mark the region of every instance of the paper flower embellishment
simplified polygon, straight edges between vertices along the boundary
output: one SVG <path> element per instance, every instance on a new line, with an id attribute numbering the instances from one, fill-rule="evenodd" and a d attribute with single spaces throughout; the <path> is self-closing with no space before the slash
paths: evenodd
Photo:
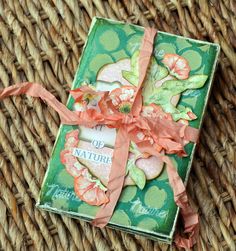
<path id="1" fill-rule="evenodd" d="M 74 99 L 75 99 L 74 108 L 77 111 L 84 111 L 87 109 L 98 109 L 98 106 L 97 106 L 100 99 L 101 98 L 96 91 L 91 88 L 88 88 L 88 87 L 84 85 L 81 89 L 71 90 L 70 92 Z"/>
<path id="2" fill-rule="evenodd" d="M 110 96 L 112 103 L 114 106 L 119 112 L 127 114 L 130 113 L 133 101 L 134 101 L 135 88 L 131 86 L 124 86 L 120 88 L 118 88 L 116 89 L 111 92 Z"/>
<path id="3" fill-rule="evenodd" d="M 106 195 L 105 194 L 106 188 L 101 184 L 100 180 L 97 179 L 92 177 L 87 168 L 83 168 L 80 175 L 76 177 L 75 176 L 74 188 L 75 192 L 80 199 L 86 202 L 91 205 L 95 205 L 98 206 L 106 203 L 109 201 Z"/>
<path id="4" fill-rule="evenodd" d="M 65 148 L 61 151 L 60 156 L 61 163 L 65 165 L 65 169 L 70 175 L 74 177 L 74 189 L 77 196 L 82 200 L 86 202 L 91 205 L 95 205 L 98 206 L 108 202 L 108 199 L 105 193 L 107 189 L 101 184 L 100 180 L 92 176 L 89 171 L 88 168 L 83 165 L 78 161 L 76 157 L 72 155 L 73 148 L 78 146 L 79 140 L 78 136 L 79 134 L 79 130 L 73 130 L 66 134 L 65 143 Z"/>
<path id="5" fill-rule="evenodd" d="M 183 80 L 188 78 L 189 76 L 190 68 L 187 60 L 184 58 L 176 54 L 165 54 L 164 58 L 162 61 L 163 64 L 167 67 L 170 72 L 170 74 L 174 76 L 179 79 L 181 79 Z"/>

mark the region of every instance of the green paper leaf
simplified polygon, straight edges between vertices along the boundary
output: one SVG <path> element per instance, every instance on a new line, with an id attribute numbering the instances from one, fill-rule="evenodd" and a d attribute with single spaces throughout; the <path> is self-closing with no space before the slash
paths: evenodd
<path id="1" fill-rule="evenodd" d="M 139 73 L 138 64 L 139 51 L 137 51 L 132 55 L 131 60 L 131 70 L 129 71 L 124 71 L 123 69 L 122 74 L 122 76 L 130 83 L 135 86 L 139 85 L 138 84 Z"/>
<path id="2" fill-rule="evenodd" d="M 168 75 L 168 70 L 164 67 L 158 64 L 157 63 L 155 59 L 156 58 L 152 58 L 152 62 L 151 66 L 148 71 L 147 76 L 147 78 L 144 84 L 143 91 L 142 90 L 143 100 L 145 105 L 149 105 L 151 103 L 149 100 L 151 95 L 152 96 L 154 94 L 157 88 L 156 85 L 157 83 Z"/>
<path id="3" fill-rule="evenodd" d="M 144 187 L 146 183 L 146 177 L 143 171 L 140 169 L 136 167 L 132 167 L 134 168 L 131 168 L 129 172 L 130 176 L 137 186 L 142 190 Z"/>
<path id="4" fill-rule="evenodd" d="M 168 70 L 164 67 L 160 65 L 158 65 L 156 59 L 152 56 L 150 66 L 147 72 L 147 78 L 145 82 L 144 87 L 143 95 L 148 98 L 148 93 L 152 91 L 148 89 L 147 88 L 147 87 L 152 86 L 152 88 L 155 88 L 155 83 L 168 75 Z M 138 63 L 139 55 L 139 51 L 137 51 L 132 55 L 131 60 L 131 70 L 129 71 L 122 71 L 122 76 L 133 85 L 136 86 L 138 85 L 139 77 L 139 67 Z M 146 90 L 147 93 L 145 93 L 145 88 Z"/>
<path id="5" fill-rule="evenodd" d="M 184 83 L 187 88 L 185 89 L 195 89 L 203 87 L 203 86 L 205 83 L 208 77 L 207 75 L 195 75 L 190 77 L 186 80 L 184 80 Z"/>
<path id="6" fill-rule="evenodd" d="M 164 67 L 158 64 L 155 58 L 153 56 L 151 60 L 151 65 L 148 70 L 147 75 L 147 83 L 145 84 L 156 84 L 154 83 L 164 78 L 168 75 L 168 70 Z"/>
<path id="7" fill-rule="evenodd" d="M 135 86 L 139 85 L 138 84 L 138 75 L 135 74 L 137 73 L 123 70 L 122 72 L 122 76 L 131 84 Z"/>
<path id="8" fill-rule="evenodd" d="M 146 177 L 144 172 L 135 165 L 135 159 L 132 159 L 128 161 L 128 165 L 127 166 L 129 174 L 131 178 L 135 183 L 141 190 L 145 187 L 146 181 Z"/>
<path id="9" fill-rule="evenodd" d="M 132 140 L 130 143 L 130 146 L 129 151 L 135 155 L 136 156 L 140 155 L 141 152 L 139 150 L 136 145 Z"/>
<path id="10" fill-rule="evenodd" d="M 149 102 L 154 103 L 161 106 L 164 110 L 165 112 L 170 113 L 171 113 L 174 120 L 176 121 L 182 118 L 183 119 L 189 120 L 191 119 L 187 113 L 192 112 L 192 111 L 189 107 L 177 108 L 171 104 L 171 98 L 189 89 L 197 89 L 202 87 L 205 83 L 208 77 L 207 75 L 194 75 L 185 80 L 168 80 L 163 83 L 163 85 L 155 89 L 150 97 Z"/>

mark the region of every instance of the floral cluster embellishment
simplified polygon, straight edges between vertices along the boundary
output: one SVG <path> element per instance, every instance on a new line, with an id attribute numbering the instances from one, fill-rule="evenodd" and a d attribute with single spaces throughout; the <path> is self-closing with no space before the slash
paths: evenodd
<path id="1" fill-rule="evenodd" d="M 190 67 L 186 59 L 176 54 L 165 54 L 160 65 L 153 56 L 151 66 L 148 72 L 142 92 L 143 98 L 143 105 L 139 117 L 132 115 L 132 106 L 134 102 L 138 83 L 138 70 L 137 66 L 139 53 L 134 53 L 131 59 L 131 71 L 121 71 L 122 75 L 131 85 L 123 85 L 120 83 L 107 91 L 101 91 L 107 89 L 96 86 L 92 86 L 86 83 L 82 83 L 81 87 L 70 92 L 74 99 L 74 109 L 80 112 L 81 116 L 93 117 L 97 121 L 112 118 L 107 125 L 116 127 L 117 124 L 122 123 L 129 127 L 129 132 L 131 139 L 129 158 L 127 165 L 127 174 L 124 185 L 136 184 L 141 189 L 143 189 L 148 179 L 155 177 L 159 174 L 163 167 L 163 162 L 148 155 L 142 154 L 138 151 L 138 144 L 146 144 L 150 146 L 159 153 L 165 151 L 170 154 L 177 152 L 180 156 L 185 156 L 185 151 L 180 149 L 190 141 L 184 139 L 185 129 L 189 120 L 193 120 L 197 118 L 190 107 L 186 107 L 178 105 L 181 95 L 181 93 L 189 89 L 197 89 L 202 87 L 205 83 L 207 79 L 207 75 L 196 75 L 190 76 Z M 65 147 L 61 153 L 61 163 L 65 165 L 67 172 L 74 177 L 74 188 L 75 192 L 80 199 L 91 205 L 101 205 L 107 203 L 109 199 L 106 194 L 106 184 L 101 181 L 98 176 L 95 177 L 89 167 L 83 164 L 72 154 L 73 148 L 77 146 L 79 141 L 78 134 L 78 130 L 70 131 L 66 136 Z M 155 176 L 150 176 L 146 166 L 149 161 L 155 161 L 156 164 Z M 102 82 L 103 85 L 112 85 L 112 83 L 106 82 Z M 95 84 L 101 83 L 101 80 Z"/>

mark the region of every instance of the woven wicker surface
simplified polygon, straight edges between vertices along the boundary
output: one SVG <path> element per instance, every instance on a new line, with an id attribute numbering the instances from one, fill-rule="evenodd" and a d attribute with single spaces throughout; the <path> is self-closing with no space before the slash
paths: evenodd
<path id="1" fill-rule="evenodd" d="M 73 78 L 92 17 L 96 15 L 131 22 L 145 26 L 150 25 L 160 30 L 195 38 L 219 43 L 222 48 L 219 64 L 201 135 L 188 186 L 188 192 L 192 204 L 200 213 L 200 240 L 193 250 L 236 250 L 236 151 L 236 37 L 236 2 L 232 0 L 216 1 L 200 0 L 196 1 L 134 0 L 124 1 L 110 0 L 83 0 L 79 1 L 65 0 L 0 0 L 0 87 L 27 80 L 41 83 L 65 104 L 69 88 Z M 35 205 L 59 125 L 59 120 L 57 114 L 37 99 L 21 96 L 0 101 L 0 250 L 103 250 L 177 250 L 174 246 L 170 247 L 144 238 L 108 229 L 96 229 L 86 223 L 36 209 Z"/>

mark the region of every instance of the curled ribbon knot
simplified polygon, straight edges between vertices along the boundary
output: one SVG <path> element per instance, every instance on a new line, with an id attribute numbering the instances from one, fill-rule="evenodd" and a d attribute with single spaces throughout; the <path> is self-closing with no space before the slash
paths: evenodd
<path id="1" fill-rule="evenodd" d="M 62 123 L 72 125 L 83 125 L 87 127 L 93 127 L 97 125 L 105 125 L 111 128 L 117 128 L 117 134 L 114 149 L 111 170 L 107 187 L 107 194 L 109 201 L 105 204 L 101 206 L 95 218 L 92 223 L 96 226 L 103 227 L 108 224 L 120 196 L 126 174 L 126 167 L 129 151 L 130 141 L 134 142 L 142 153 L 156 156 L 163 161 L 166 165 L 170 186 L 172 187 L 176 204 L 180 207 L 181 213 L 184 219 L 185 233 L 189 233 L 189 239 L 181 238 L 177 233 L 175 240 L 176 244 L 181 247 L 190 248 L 196 241 L 198 233 L 198 215 L 193 212 L 189 204 L 184 184 L 170 158 L 162 153 L 175 153 L 181 156 L 186 156 L 184 146 L 189 142 L 197 142 L 198 130 L 183 124 L 180 122 L 175 122 L 156 105 L 151 104 L 153 111 L 151 114 L 145 114 L 145 107 L 142 103 L 142 88 L 153 50 L 153 45 L 156 34 L 156 29 L 146 28 L 140 50 L 139 61 L 139 83 L 135 90 L 131 108 L 126 115 L 115 108 L 111 98 L 112 93 L 106 92 L 98 92 L 86 86 L 70 91 L 75 100 L 84 100 L 86 105 L 86 100 L 90 97 L 99 97 L 98 105 L 100 110 L 88 108 L 81 112 L 70 110 L 56 99 L 51 93 L 38 84 L 29 82 L 17 84 L 6 88 L 0 91 L 0 99 L 13 95 L 27 94 L 33 97 L 39 97 L 45 101 L 58 112 Z"/>

